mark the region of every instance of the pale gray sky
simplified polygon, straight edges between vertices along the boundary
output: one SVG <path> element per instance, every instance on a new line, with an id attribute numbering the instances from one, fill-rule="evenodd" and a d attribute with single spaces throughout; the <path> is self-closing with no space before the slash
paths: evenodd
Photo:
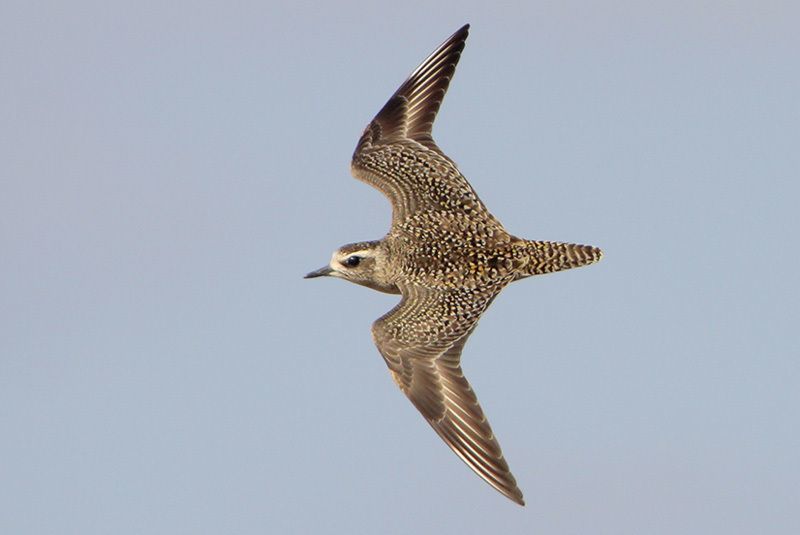
<path id="1" fill-rule="evenodd" d="M 797 330 L 800 133 L 799 11 L 795 2 L 489 2 L 311 3 L 107 2 L 10 2 L 0 9 L 0 532 L 10 534 L 502 533 L 619 534 L 797 533 L 800 528 L 800 343 Z M 515 283 L 496 300 L 464 351 L 464 365 L 529 504 L 520 509 L 479 480 L 446 448 L 393 383 L 370 337 L 370 324 L 397 299 L 336 280 L 302 280 L 342 243 L 382 237 L 389 225 L 390 207 L 378 192 L 349 177 L 349 158 L 362 129 L 411 70 L 446 37 L 467 21 L 473 30 L 433 133 L 508 230 L 523 237 L 597 244 L 607 255 L 600 265 Z"/>

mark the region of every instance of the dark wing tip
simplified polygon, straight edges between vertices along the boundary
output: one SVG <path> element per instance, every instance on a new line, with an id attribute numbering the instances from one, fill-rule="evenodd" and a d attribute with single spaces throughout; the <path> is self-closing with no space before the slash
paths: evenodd
<path id="1" fill-rule="evenodd" d="M 496 490 L 515 503 L 524 506 L 523 492 L 520 490 L 487 420 L 483 414 L 473 393 L 469 391 L 474 403 L 472 410 L 477 410 L 479 414 L 477 418 L 452 407 L 453 400 L 447 400 L 445 404 L 448 410 L 444 418 L 439 421 L 433 421 L 427 417 L 429 423 L 453 452 L 476 474 Z"/>
<path id="2" fill-rule="evenodd" d="M 467 38 L 469 31 L 470 27 L 470 23 L 466 23 L 450 36 L 445 42 L 446 43 L 453 41 L 459 41 L 459 40 L 463 41 Z"/>

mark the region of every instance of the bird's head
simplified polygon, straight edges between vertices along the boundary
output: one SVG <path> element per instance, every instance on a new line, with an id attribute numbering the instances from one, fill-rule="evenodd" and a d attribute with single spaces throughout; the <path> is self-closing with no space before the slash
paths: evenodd
<path id="1" fill-rule="evenodd" d="M 397 286 L 388 280 L 387 265 L 387 253 L 378 240 L 369 242 L 361 242 L 345 245 L 334 252 L 328 265 L 307 274 L 304 278 L 312 278 L 324 276 L 337 277 L 387 293 L 399 293 Z"/>

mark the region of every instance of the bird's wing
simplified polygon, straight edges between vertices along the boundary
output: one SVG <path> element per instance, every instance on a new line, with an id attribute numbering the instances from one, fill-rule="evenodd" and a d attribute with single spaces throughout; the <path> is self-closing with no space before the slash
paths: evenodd
<path id="1" fill-rule="evenodd" d="M 456 68 L 468 34 L 469 25 L 465 25 L 452 35 L 417 67 L 386 103 L 365 130 L 356 149 L 356 155 L 364 145 L 389 144 L 399 141 L 413 141 L 441 153 L 432 138 L 432 126 Z"/>
<path id="2" fill-rule="evenodd" d="M 500 447 L 472 389 L 461 369 L 460 360 L 463 347 L 475 327 L 480 316 L 499 292 L 503 285 L 489 289 L 431 290 L 415 286 L 401 286 L 404 298 L 395 308 L 374 323 L 372 331 L 375 342 L 391 371 L 395 381 L 443 440 L 471 469 L 497 490 L 515 502 L 524 505 L 523 496 L 504 458 Z"/>
<path id="3" fill-rule="evenodd" d="M 483 213 L 494 221 L 456 165 L 441 151 L 432 138 L 432 126 L 458 62 L 468 34 L 469 25 L 465 25 L 450 37 L 419 66 L 400 87 L 366 128 L 360 139 L 353 155 L 351 167 L 353 176 L 381 190 L 389 199 L 393 207 L 393 224 L 421 209 L 454 210 Z"/>

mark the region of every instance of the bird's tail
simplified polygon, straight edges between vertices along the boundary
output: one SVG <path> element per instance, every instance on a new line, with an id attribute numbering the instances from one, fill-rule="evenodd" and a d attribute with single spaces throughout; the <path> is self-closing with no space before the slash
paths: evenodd
<path id="1" fill-rule="evenodd" d="M 584 266 L 598 262 L 602 258 L 603 254 L 599 248 L 587 245 L 555 242 L 519 240 L 514 246 L 522 248 L 521 262 L 517 268 L 519 278 L 565 270 Z"/>

